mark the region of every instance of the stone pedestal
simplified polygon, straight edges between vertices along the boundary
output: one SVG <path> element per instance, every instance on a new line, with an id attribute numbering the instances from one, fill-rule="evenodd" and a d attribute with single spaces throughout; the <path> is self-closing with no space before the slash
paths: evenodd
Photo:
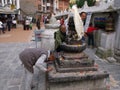
<path id="1" fill-rule="evenodd" d="M 118 17 L 118 21 L 116 27 L 115 41 L 114 55 L 114 57 L 119 63 L 120 61 L 120 9 L 118 12 L 119 16 Z M 118 5 L 120 4 L 120 3 L 120 2 L 118 2 L 119 4 L 115 3 Z M 120 0 L 115 0 L 116 2 L 118 1 Z"/>
<path id="2" fill-rule="evenodd" d="M 110 49 L 113 50 L 115 37 L 115 33 L 113 32 L 108 32 L 110 33 L 106 32 L 103 32 L 101 36 L 101 39 L 100 46 L 108 50 Z"/>
<path id="3" fill-rule="evenodd" d="M 100 46 L 100 43 L 101 35 L 103 31 L 101 30 L 96 30 L 94 33 L 94 38 L 95 46 L 98 47 Z"/>
<path id="4" fill-rule="evenodd" d="M 118 0 L 114 0 L 114 6 L 118 8 L 119 6 L 120 8 L 120 1 Z"/>
<path id="5" fill-rule="evenodd" d="M 51 29 L 45 29 L 44 32 L 41 32 L 41 48 L 45 48 L 47 50 L 54 50 L 54 45 L 55 47 L 54 42 L 54 32 L 58 31 L 57 30 Z"/>
<path id="6" fill-rule="evenodd" d="M 107 79 L 109 76 L 108 74 L 101 71 L 100 73 L 100 71 L 96 71 L 82 72 L 74 72 L 70 73 L 69 71 L 69 73 L 65 72 L 67 73 L 62 73 L 56 72 L 55 68 L 52 72 L 50 72 L 48 77 L 49 87 L 48 86 L 47 90 L 110 90 L 107 87 Z"/>
<path id="7" fill-rule="evenodd" d="M 54 63 L 54 65 L 52 65 L 53 69 L 52 71 L 48 73 L 48 82 L 49 88 L 48 86 L 47 90 L 110 90 L 107 87 L 107 79 L 109 76 L 110 75 L 106 72 L 99 70 L 98 69 L 97 64 L 96 66 L 94 60 L 90 60 L 88 56 L 84 53 L 83 52 L 81 53 L 65 53 L 63 54 L 64 60 L 60 60 L 58 57 L 59 60 L 56 60 Z"/>
<path id="8" fill-rule="evenodd" d="M 114 46 L 115 34 L 114 32 L 102 32 L 101 34 L 100 45 L 97 49 L 96 53 L 99 57 L 104 58 L 106 58 L 113 55 Z"/>

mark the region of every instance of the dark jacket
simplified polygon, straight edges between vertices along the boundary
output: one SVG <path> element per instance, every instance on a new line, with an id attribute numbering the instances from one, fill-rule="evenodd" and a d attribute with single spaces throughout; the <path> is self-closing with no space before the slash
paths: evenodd
<path id="1" fill-rule="evenodd" d="M 48 58 L 48 51 L 43 49 L 37 48 L 28 48 L 26 49 L 19 54 L 19 57 L 23 64 L 27 70 L 33 73 L 34 71 L 33 72 L 33 67 L 40 56 L 43 54 L 47 55 Z"/>

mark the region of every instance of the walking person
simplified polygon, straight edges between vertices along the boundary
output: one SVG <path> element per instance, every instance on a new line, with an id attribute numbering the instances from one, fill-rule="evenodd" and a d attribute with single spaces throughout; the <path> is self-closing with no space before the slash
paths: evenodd
<path id="1" fill-rule="evenodd" d="M 86 33 L 88 37 L 88 45 L 90 48 L 90 45 L 93 49 L 94 47 L 94 30 L 95 30 L 99 29 L 94 27 L 93 26 L 91 22 L 88 28 Z"/>
<path id="2" fill-rule="evenodd" d="M 15 19 L 13 19 L 12 22 L 13 28 L 16 28 L 17 24 L 17 20 Z"/>
<path id="3" fill-rule="evenodd" d="M 4 29 L 4 26 L 1 19 L 0 20 L 0 29 L 4 35 L 5 32 Z"/>
<path id="4" fill-rule="evenodd" d="M 46 63 L 50 61 L 55 60 L 53 53 L 50 53 L 49 49 L 48 51 L 44 49 L 38 48 L 28 48 L 26 49 L 19 54 L 19 57 L 24 66 L 25 70 L 25 86 L 24 90 L 31 90 L 32 85 L 32 81 L 35 67 L 39 69 L 40 70 L 45 71 L 43 72 L 48 72 L 52 70 L 51 66 L 50 68 L 49 66 L 48 69 Z"/>
<path id="5" fill-rule="evenodd" d="M 40 19 L 38 17 L 36 24 L 36 25 L 39 31 L 40 27 Z"/>
<path id="6" fill-rule="evenodd" d="M 11 31 L 11 26 L 12 22 L 10 18 L 8 18 L 7 21 L 7 27 L 8 31 Z"/>
<path id="7" fill-rule="evenodd" d="M 30 26 L 30 20 L 28 19 L 27 18 L 25 22 L 26 30 L 29 30 L 30 29 L 29 24 Z"/>

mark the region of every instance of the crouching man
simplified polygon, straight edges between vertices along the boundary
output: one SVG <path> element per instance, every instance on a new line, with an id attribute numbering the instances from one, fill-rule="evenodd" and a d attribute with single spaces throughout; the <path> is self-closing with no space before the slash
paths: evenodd
<path id="1" fill-rule="evenodd" d="M 36 67 L 40 70 L 45 71 L 43 72 L 48 72 L 52 70 L 52 68 L 50 67 L 47 68 L 46 63 L 47 61 L 51 61 L 55 59 L 53 55 L 54 54 L 49 53 L 51 52 L 44 49 L 36 48 L 28 48 L 26 49 L 19 54 L 19 57 L 25 68 L 25 90 L 31 90 L 32 82 L 32 80 L 34 72 L 34 67 Z"/>

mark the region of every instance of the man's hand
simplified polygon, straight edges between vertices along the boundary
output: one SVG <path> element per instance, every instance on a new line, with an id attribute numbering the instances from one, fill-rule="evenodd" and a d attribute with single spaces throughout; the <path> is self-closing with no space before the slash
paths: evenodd
<path id="1" fill-rule="evenodd" d="M 54 69 L 52 67 L 48 67 L 48 68 L 46 72 L 52 71 Z"/>

